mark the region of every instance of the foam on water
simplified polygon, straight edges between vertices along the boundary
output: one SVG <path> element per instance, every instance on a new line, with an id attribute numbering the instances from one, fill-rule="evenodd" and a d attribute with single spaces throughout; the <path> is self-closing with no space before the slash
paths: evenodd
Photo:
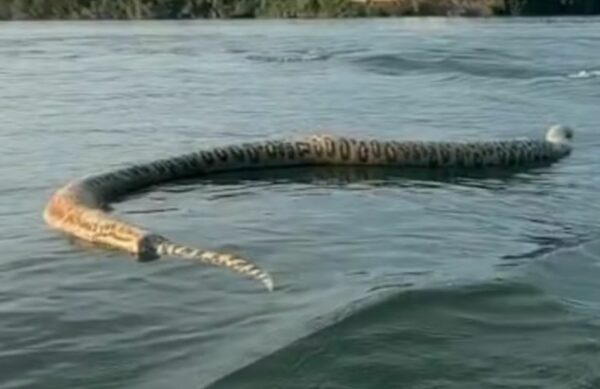
<path id="1" fill-rule="evenodd" d="M 581 70 L 581 71 L 574 73 L 569 74 L 568 76 L 569 78 L 580 79 L 585 79 L 597 77 L 600 77 L 600 70 Z"/>

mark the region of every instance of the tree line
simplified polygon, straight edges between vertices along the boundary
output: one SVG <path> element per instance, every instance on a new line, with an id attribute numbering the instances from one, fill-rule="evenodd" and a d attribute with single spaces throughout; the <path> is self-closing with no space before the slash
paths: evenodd
<path id="1" fill-rule="evenodd" d="M 452 15 L 475 16 L 507 15 L 595 14 L 600 13 L 600 0 L 595 0 L 0 0 L 0 19 L 6 20 L 15 19 L 175 19 L 198 18 L 301 18 L 423 15 Z"/>

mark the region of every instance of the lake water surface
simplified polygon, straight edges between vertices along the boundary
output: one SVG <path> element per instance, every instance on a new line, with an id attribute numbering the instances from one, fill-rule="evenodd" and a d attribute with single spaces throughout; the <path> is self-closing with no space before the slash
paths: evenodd
<path id="1" fill-rule="evenodd" d="M 370 388 L 600 388 L 600 174 L 600 19 L 414 19 L 321 21 L 10 23 L 0 25 L 0 388 Z M 576 131 L 573 155 L 554 165 L 521 171 L 460 174 L 344 169 L 294 170 L 224 175 L 158 187 L 115 204 L 115 213 L 175 240 L 202 247 L 237 251 L 273 273 L 278 289 L 268 294 L 259 285 L 229 272 L 173 259 L 142 264 L 121 253 L 87 246 L 47 229 L 40 214 L 51 192 L 70 179 L 126 165 L 227 143 L 321 132 L 396 139 L 448 140 L 538 136 L 552 123 L 570 124 Z"/>

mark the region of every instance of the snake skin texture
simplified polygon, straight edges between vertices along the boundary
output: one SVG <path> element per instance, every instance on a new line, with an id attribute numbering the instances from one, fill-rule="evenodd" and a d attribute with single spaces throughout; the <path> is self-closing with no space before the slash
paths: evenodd
<path id="1" fill-rule="evenodd" d="M 231 254 L 193 248 L 173 242 L 166 238 L 109 215 L 106 211 L 110 202 L 120 197 L 152 185 L 219 172 L 276 167 L 342 165 L 357 166 L 421 167 L 430 169 L 449 168 L 475 168 L 525 166 L 537 163 L 554 162 L 568 155 L 571 151 L 572 129 L 562 126 L 552 126 L 543 139 L 515 139 L 479 142 L 439 142 L 383 141 L 375 139 L 358 139 L 325 135 L 314 135 L 290 141 L 267 141 L 212 148 L 176 157 L 133 166 L 72 181 L 53 194 L 44 211 L 45 221 L 52 227 L 82 240 L 120 250 L 136 255 L 141 260 L 151 260 L 162 256 L 183 258 L 226 268 L 253 278 L 263 283 L 269 291 L 273 290 L 273 281 L 268 273 L 244 258 Z"/>

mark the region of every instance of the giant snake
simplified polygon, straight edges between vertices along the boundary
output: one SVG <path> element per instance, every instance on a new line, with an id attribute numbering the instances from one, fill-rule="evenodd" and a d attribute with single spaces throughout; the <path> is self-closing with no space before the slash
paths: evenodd
<path id="1" fill-rule="evenodd" d="M 477 142 L 385 141 L 373 139 L 358 139 L 325 135 L 314 135 L 294 140 L 256 142 L 207 149 L 175 157 L 137 165 L 72 181 L 54 193 L 48 202 L 44 212 L 45 221 L 52 227 L 83 240 L 121 250 L 135 255 L 141 260 L 149 260 L 164 256 L 180 257 L 227 268 L 251 277 L 263 283 L 270 292 L 273 288 L 273 280 L 268 273 L 249 261 L 236 255 L 189 247 L 172 241 L 158 234 L 146 230 L 112 216 L 106 211 L 110 202 L 118 198 L 150 186 L 175 180 L 202 176 L 212 173 L 251 169 L 259 169 L 298 166 L 382 166 L 399 168 L 420 167 L 429 169 L 502 167 L 523 166 L 556 161 L 570 154 L 573 131 L 568 127 L 557 125 L 548 129 L 543 139 L 512 139 Z"/>

